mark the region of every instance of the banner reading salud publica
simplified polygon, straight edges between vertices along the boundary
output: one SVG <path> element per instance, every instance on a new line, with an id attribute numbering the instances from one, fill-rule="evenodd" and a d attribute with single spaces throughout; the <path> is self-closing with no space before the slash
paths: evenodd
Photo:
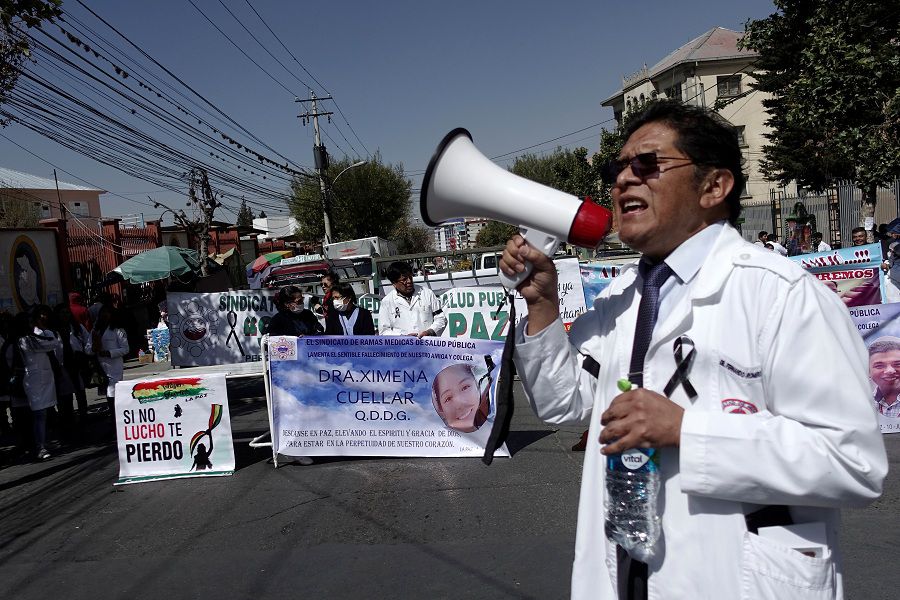
<path id="1" fill-rule="evenodd" d="M 329 336 L 297 338 L 277 336 L 269 339 L 270 388 L 273 425 L 272 438 L 274 452 L 292 456 L 482 456 L 495 417 L 495 397 L 503 343 L 490 341 L 396 336 Z M 505 446 L 496 451 L 496 456 L 510 456 Z"/>
<path id="2" fill-rule="evenodd" d="M 186 477 L 232 475 L 235 465 L 225 375 L 217 375 L 161 378 L 123 381 L 116 384 L 115 411 L 120 473 L 117 484 Z"/>

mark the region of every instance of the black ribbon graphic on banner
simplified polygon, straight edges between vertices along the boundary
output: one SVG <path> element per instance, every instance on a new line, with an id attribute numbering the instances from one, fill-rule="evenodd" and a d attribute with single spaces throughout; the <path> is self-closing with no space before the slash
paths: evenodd
<path id="1" fill-rule="evenodd" d="M 503 302 L 498 308 L 494 318 L 498 318 L 504 303 L 508 301 L 510 306 L 508 322 L 507 336 L 502 354 L 495 399 L 496 403 L 496 409 L 494 421 L 489 437 L 485 445 L 485 450 L 482 460 L 486 465 L 491 465 L 494 453 L 507 439 L 514 408 L 513 391 L 513 381 L 515 374 L 515 366 L 513 362 L 513 357 L 515 329 L 515 306 L 512 292 L 508 292 Z"/>
<path id="2" fill-rule="evenodd" d="M 692 403 L 695 401 L 698 396 L 696 391 L 688 379 L 688 374 L 696 355 L 696 352 L 693 341 L 687 336 L 682 335 L 676 338 L 673 347 L 673 354 L 675 359 L 676 367 L 675 371 L 664 388 L 664 393 L 666 397 L 670 397 L 677 387 L 681 385 Z M 684 354 L 684 347 L 690 348 L 685 356 Z"/>
<path id="3" fill-rule="evenodd" d="M 226 339 L 226 346 L 230 346 L 230 341 L 233 337 L 241 353 L 243 356 L 245 353 L 236 331 L 237 320 L 238 320 L 236 312 L 233 310 L 229 310 L 227 314 L 227 320 L 231 330 Z"/>

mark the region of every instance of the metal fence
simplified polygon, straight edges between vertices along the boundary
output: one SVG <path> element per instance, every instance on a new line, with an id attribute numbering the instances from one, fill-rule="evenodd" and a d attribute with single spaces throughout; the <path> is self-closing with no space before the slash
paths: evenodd
<path id="1" fill-rule="evenodd" d="M 777 233 L 781 242 L 789 237 L 786 218 L 798 203 L 802 203 L 807 213 L 815 218 L 815 230 L 822 232 L 824 241 L 835 247 L 850 244 L 851 230 L 861 224 L 862 191 L 851 182 L 842 182 L 821 193 L 804 192 L 788 195 L 784 189 L 770 189 L 770 201 L 766 204 L 743 207 L 741 229 L 743 237 L 750 241 L 756 241 L 758 232 L 764 231 Z M 875 226 L 888 223 L 900 215 L 900 178 L 890 186 L 879 188 L 876 193 Z"/>

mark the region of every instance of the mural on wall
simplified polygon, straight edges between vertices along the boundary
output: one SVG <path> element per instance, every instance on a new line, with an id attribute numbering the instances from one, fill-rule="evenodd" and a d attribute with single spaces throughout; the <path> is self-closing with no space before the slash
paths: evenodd
<path id="1" fill-rule="evenodd" d="M 0 310 L 12 312 L 26 311 L 40 304 L 52 305 L 63 301 L 55 235 L 53 231 L 30 230 L 26 231 L 7 230 L 0 232 Z"/>
<path id="2" fill-rule="evenodd" d="M 20 235 L 13 243 L 10 253 L 10 266 L 9 270 L 10 284 L 16 308 L 20 311 L 26 311 L 37 305 L 46 303 L 46 278 L 41 257 L 33 240 L 28 236 Z"/>

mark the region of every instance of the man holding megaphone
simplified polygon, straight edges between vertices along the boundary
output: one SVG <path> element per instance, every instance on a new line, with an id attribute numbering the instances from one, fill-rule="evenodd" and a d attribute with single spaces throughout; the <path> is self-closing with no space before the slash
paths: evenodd
<path id="1" fill-rule="evenodd" d="M 548 257 L 518 236 L 509 241 L 499 265 L 513 279 L 531 264 L 532 272 L 517 288 L 528 304 L 528 316 L 516 327 L 516 364 L 530 402 L 540 417 L 551 423 L 591 421 L 585 457 L 572 585 L 572 598 L 788 598 L 842 598 L 842 572 L 837 542 L 840 505 L 864 505 L 880 495 L 887 466 L 882 439 L 869 400 L 866 349 L 840 300 L 795 263 L 744 241 L 733 226 L 740 213 L 741 153 L 735 128 L 713 112 L 672 101 L 652 103 L 629 121 L 620 157 L 606 166 L 604 176 L 613 187 L 613 209 L 621 241 L 644 254 L 639 264 L 625 267 L 567 334 L 559 318 L 556 269 Z M 607 458 L 629 450 L 655 448 L 660 489 L 657 509 L 661 533 L 641 563 L 606 538 Z"/>

